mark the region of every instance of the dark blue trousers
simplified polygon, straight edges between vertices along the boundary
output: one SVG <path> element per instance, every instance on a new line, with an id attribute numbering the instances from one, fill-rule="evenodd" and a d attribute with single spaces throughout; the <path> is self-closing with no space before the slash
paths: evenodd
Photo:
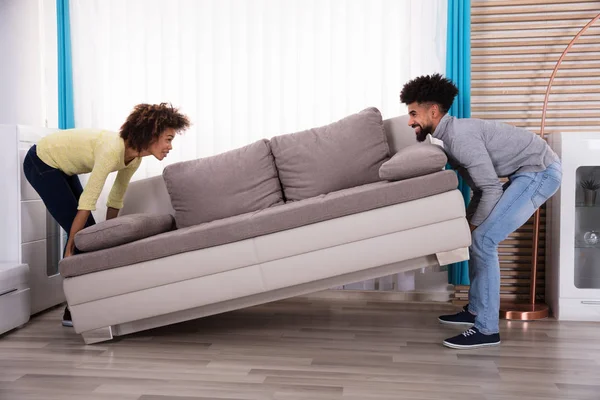
<path id="1" fill-rule="evenodd" d="M 77 175 L 69 176 L 60 170 L 47 165 L 37 156 L 36 147 L 34 144 L 29 150 L 23 162 L 24 173 L 26 178 L 39 195 L 51 215 L 66 232 L 69 235 L 73 221 L 78 211 L 78 203 L 83 190 L 81 183 Z M 84 227 L 88 227 L 96 223 L 91 213 Z"/>

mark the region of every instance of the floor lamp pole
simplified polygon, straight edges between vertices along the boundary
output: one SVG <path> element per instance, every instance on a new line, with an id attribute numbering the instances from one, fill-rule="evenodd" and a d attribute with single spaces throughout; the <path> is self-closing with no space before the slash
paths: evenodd
<path id="1" fill-rule="evenodd" d="M 549 309 L 547 305 L 543 303 L 536 303 L 537 268 L 538 260 L 540 213 L 539 207 L 534 214 L 533 229 L 532 261 L 530 279 L 530 297 L 528 303 L 502 303 L 500 309 L 500 318 L 515 320 L 535 320 L 548 317 L 549 313 Z M 541 121 L 540 136 L 544 138 L 545 121 L 548 101 L 552 83 L 564 58 L 575 42 L 590 26 L 600 18 L 600 13 L 584 26 L 574 38 L 569 43 L 558 60 L 551 75 L 546 91 L 543 105 Z"/>

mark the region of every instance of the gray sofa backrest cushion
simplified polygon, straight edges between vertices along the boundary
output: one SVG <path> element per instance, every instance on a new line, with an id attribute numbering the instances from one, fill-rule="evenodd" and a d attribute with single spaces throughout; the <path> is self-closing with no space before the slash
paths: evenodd
<path id="1" fill-rule="evenodd" d="M 382 163 L 389 159 L 389 148 L 383 126 L 381 113 L 375 108 L 368 108 L 360 112 L 346 117 L 328 125 L 294 133 L 277 136 L 271 139 L 271 145 L 286 201 L 296 201 L 336 191 L 379 181 L 378 171 Z"/>
<path id="2" fill-rule="evenodd" d="M 241 148 L 213 156 L 169 165 L 162 172 L 175 214 L 176 225 L 178 229 L 219 219 L 267 208 L 279 204 L 283 204 L 283 195 L 268 140 L 263 139 Z"/>
<path id="3" fill-rule="evenodd" d="M 86 252 L 99 250 L 114 247 L 170 231 L 174 228 L 174 219 L 172 215 L 168 214 L 156 215 L 158 214 L 152 214 L 139 213 L 122 216 L 101 222 L 81 230 L 74 237 L 75 246 L 80 250 Z"/>
<path id="4" fill-rule="evenodd" d="M 408 146 L 401 149 L 389 160 L 383 163 L 379 171 L 379 175 L 381 179 L 391 181 L 407 179 L 437 172 L 443 170 L 447 162 L 447 156 L 443 149 L 437 145 L 426 143 L 421 143 Z"/>

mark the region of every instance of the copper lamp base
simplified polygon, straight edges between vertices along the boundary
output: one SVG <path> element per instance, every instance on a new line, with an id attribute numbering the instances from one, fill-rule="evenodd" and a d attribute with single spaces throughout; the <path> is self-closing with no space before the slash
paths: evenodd
<path id="1" fill-rule="evenodd" d="M 500 305 L 500 319 L 530 321 L 548 318 L 549 314 L 549 309 L 547 305 L 538 303 L 534 304 L 526 303 L 508 303 Z"/>

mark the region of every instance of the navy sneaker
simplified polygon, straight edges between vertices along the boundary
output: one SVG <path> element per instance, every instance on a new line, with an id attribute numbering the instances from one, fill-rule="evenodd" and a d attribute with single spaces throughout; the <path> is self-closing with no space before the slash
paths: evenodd
<path id="1" fill-rule="evenodd" d="M 462 325 L 473 326 L 475 322 L 475 315 L 471 314 L 468 310 L 468 304 L 464 306 L 462 311 L 458 313 L 450 315 L 441 315 L 438 319 L 441 323 L 453 325 Z"/>
<path id="2" fill-rule="evenodd" d="M 73 327 L 73 325 L 70 311 L 69 311 L 68 307 L 66 307 L 63 316 L 62 321 L 62 325 L 66 327 Z"/>
<path id="3" fill-rule="evenodd" d="M 456 349 L 471 349 L 499 345 L 501 342 L 499 333 L 488 335 L 481 333 L 477 328 L 473 327 L 462 333 L 454 337 L 447 339 L 443 342 L 444 346 Z"/>

